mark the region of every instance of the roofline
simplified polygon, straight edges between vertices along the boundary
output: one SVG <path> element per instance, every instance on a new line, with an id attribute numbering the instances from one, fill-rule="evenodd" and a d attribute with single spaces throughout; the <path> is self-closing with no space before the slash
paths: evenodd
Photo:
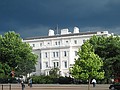
<path id="1" fill-rule="evenodd" d="M 97 34 L 98 31 L 93 31 L 95 32 L 86 32 L 74 33 L 67 34 L 59 35 L 47 36 L 42 36 L 34 37 L 30 37 L 23 39 L 25 40 L 38 39 L 50 38 L 61 37 L 71 36 L 78 35 L 82 35 L 93 34 Z"/>

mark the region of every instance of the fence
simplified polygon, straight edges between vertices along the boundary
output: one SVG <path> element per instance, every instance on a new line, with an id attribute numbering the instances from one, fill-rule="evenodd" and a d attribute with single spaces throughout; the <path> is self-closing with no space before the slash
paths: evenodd
<path id="1" fill-rule="evenodd" d="M 8 88 L 8 90 L 11 90 L 11 84 L 2 84 L 0 85 L 2 90 L 4 90 L 4 88 Z"/>

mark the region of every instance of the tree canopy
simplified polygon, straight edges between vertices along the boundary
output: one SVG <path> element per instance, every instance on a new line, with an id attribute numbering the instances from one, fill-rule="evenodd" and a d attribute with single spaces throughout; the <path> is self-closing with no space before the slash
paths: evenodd
<path id="1" fill-rule="evenodd" d="M 13 31 L 8 31 L 10 32 L 6 32 L 3 36 L 1 34 L 0 39 L 0 61 L 1 65 L 3 65 L 7 64 L 10 68 L 11 70 L 15 70 L 16 74 L 17 72 L 21 72 L 21 76 L 22 74 L 26 74 L 26 71 L 28 74 L 27 70 L 28 71 L 32 72 L 29 70 L 28 69 L 33 69 L 34 65 L 35 66 L 37 58 L 37 56 L 36 55 L 32 53 L 32 49 L 30 45 L 24 42 L 23 41 L 19 34 L 18 34 Z M 31 67 L 32 67 L 32 68 L 29 68 Z"/>
<path id="2" fill-rule="evenodd" d="M 120 56 L 120 37 L 116 36 L 112 36 L 106 37 L 102 36 L 98 37 L 99 36 L 93 36 L 89 41 L 93 46 L 95 50 L 95 53 L 99 55 L 103 60 L 104 63 L 105 77 L 108 78 L 108 79 L 114 77 L 112 76 L 117 77 L 115 76 L 120 77 L 120 70 L 119 72 L 120 68 L 120 58 L 119 60 Z"/>
<path id="3" fill-rule="evenodd" d="M 79 58 L 75 60 L 75 62 L 74 66 L 70 69 L 71 75 L 75 78 L 79 79 L 88 80 L 89 82 L 89 86 L 90 84 L 90 82 L 92 78 L 97 78 L 101 79 L 104 78 L 104 71 L 102 70 L 103 62 L 101 58 L 96 54 L 95 55 L 93 47 L 88 41 L 84 43 L 81 47 L 78 52 L 78 56 Z"/>

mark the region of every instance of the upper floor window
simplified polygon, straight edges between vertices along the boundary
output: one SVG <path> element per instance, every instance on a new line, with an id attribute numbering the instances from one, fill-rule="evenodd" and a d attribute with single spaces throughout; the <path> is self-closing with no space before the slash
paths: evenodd
<path id="1" fill-rule="evenodd" d="M 53 62 L 53 66 L 54 68 L 59 66 L 59 62 Z"/>
<path id="2" fill-rule="evenodd" d="M 64 68 L 67 68 L 67 61 L 65 61 L 64 64 Z"/>
<path id="3" fill-rule="evenodd" d="M 77 56 L 77 51 L 75 51 L 75 56 Z"/>
<path id="4" fill-rule="evenodd" d="M 58 57 L 58 52 L 56 52 L 56 57 Z"/>
<path id="5" fill-rule="evenodd" d="M 77 40 L 74 40 L 74 44 L 77 44 Z"/>
<path id="6" fill-rule="evenodd" d="M 87 41 L 84 39 L 83 42 L 84 43 Z"/>
<path id="7" fill-rule="evenodd" d="M 59 40 L 58 45 L 60 45 L 60 41 Z"/>
<path id="8" fill-rule="evenodd" d="M 56 67 L 56 63 L 54 61 L 53 63 L 54 69 Z"/>
<path id="9" fill-rule="evenodd" d="M 48 55 L 47 52 L 45 52 L 45 56 L 47 59 Z"/>
<path id="10" fill-rule="evenodd" d="M 55 52 L 53 52 L 53 57 L 55 57 Z"/>
<path id="11" fill-rule="evenodd" d="M 60 41 L 56 41 L 55 44 L 56 45 L 60 45 Z"/>
<path id="12" fill-rule="evenodd" d="M 48 67 L 48 62 L 45 62 L 45 65 L 47 69 Z"/>
<path id="13" fill-rule="evenodd" d="M 32 44 L 33 47 L 35 47 L 35 44 Z"/>
<path id="14" fill-rule="evenodd" d="M 58 57 L 59 55 L 59 53 L 57 52 L 53 52 L 53 57 Z"/>
<path id="15" fill-rule="evenodd" d="M 57 45 L 57 42 L 55 42 L 55 45 Z"/>
<path id="16" fill-rule="evenodd" d="M 41 52 L 40 54 L 40 59 L 41 57 Z"/>
<path id="17" fill-rule="evenodd" d="M 58 67 L 59 66 L 59 62 L 56 62 L 56 66 Z"/>
<path id="18" fill-rule="evenodd" d="M 66 58 L 67 54 L 67 51 L 64 51 L 64 55 Z"/>
<path id="19" fill-rule="evenodd" d="M 40 46 L 42 46 L 42 43 L 40 43 Z"/>
<path id="20" fill-rule="evenodd" d="M 40 69 L 42 69 L 42 65 L 40 61 L 39 66 L 40 64 Z"/>

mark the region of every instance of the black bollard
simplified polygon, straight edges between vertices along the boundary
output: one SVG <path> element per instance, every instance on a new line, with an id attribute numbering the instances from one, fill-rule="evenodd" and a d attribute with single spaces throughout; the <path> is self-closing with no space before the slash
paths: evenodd
<path id="1" fill-rule="evenodd" d="M 9 86 L 9 90 L 11 90 L 11 83 Z"/>
<path id="2" fill-rule="evenodd" d="M 2 86 L 2 90 L 3 90 L 3 84 Z"/>

